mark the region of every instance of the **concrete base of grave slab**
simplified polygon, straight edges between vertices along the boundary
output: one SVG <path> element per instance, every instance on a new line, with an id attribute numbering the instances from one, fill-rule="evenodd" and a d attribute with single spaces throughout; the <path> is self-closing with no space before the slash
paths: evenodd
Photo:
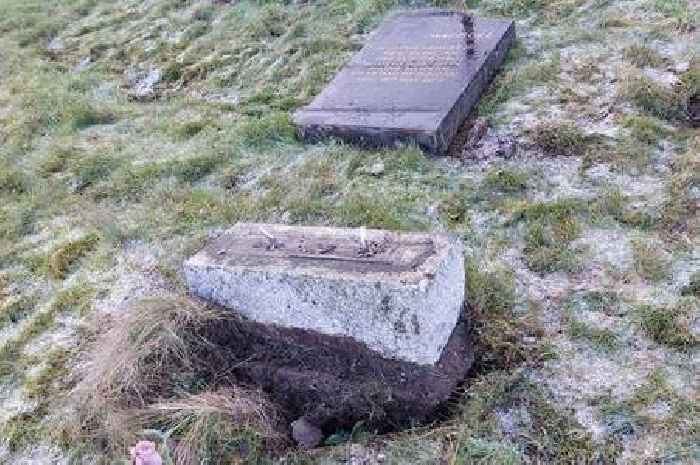
<path id="1" fill-rule="evenodd" d="M 209 244 L 184 264 L 189 289 L 198 296 L 233 310 L 254 321 L 313 331 L 327 335 L 352 337 L 384 357 L 432 366 L 438 360 L 460 314 L 464 300 L 465 275 L 462 242 L 457 238 L 443 234 L 399 233 L 390 231 L 239 223 Z"/>

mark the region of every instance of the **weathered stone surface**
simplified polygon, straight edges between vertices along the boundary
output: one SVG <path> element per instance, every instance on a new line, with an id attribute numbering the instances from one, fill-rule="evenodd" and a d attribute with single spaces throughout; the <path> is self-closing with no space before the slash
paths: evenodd
<path id="1" fill-rule="evenodd" d="M 156 447 L 154 443 L 150 441 L 139 441 L 132 449 L 130 447 L 131 465 L 162 465 L 162 460 L 156 449 Z"/>
<path id="2" fill-rule="evenodd" d="M 444 154 L 459 127 L 481 96 L 515 39 L 514 23 L 509 21 L 474 18 L 475 41 L 474 52 L 470 54 L 462 13 L 448 10 L 426 9 L 401 13 L 385 21 L 366 45 L 319 95 L 311 103 L 293 114 L 301 137 L 311 141 L 330 136 L 367 146 L 391 146 L 399 142 L 414 142 L 430 153 Z"/>
<path id="3" fill-rule="evenodd" d="M 141 101 L 146 101 L 155 99 L 157 96 L 157 91 L 156 87 L 161 80 L 161 71 L 156 68 L 151 68 L 148 72 L 144 71 L 136 71 L 132 70 L 127 73 L 127 79 L 130 89 L 128 93 L 130 99 Z"/>
<path id="4" fill-rule="evenodd" d="M 291 423 L 292 432 L 292 436 L 297 443 L 303 448 L 308 449 L 315 447 L 320 443 L 323 437 L 323 434 L 320 428 L 312 424 L 305 418 L 301 417 Z"/>
<path id="5" fill-rule="evenodd" d="M 429 365 L 437 363 L 462 311 L 465 283 L 462 245 L 459 240 L 443 234 L 401 234 L 387 231 L 320 227 L 300 227 L 277 225 L 239 224 L 212 242 L 185 263 L 185 272 L 189 287 L 194 294 L 229 308 L 254 321 L 310 331 L 333 336 L 347 336 L 364 345 L 382 357 Z"/>

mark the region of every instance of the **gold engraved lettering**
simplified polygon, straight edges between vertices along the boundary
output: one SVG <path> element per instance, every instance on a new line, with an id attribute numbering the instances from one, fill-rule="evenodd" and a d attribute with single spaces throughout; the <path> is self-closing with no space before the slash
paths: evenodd
<path id="1" fill-rule="evenodd" d="M 459 32 L 457 33 L 445 33 L 441 34 L 435 33 L 431 34 L 431 38 L 436 39 L 462 39 L 467 35 L 463 32 Z"/>
<path id="2" fill-rule="evenodd" d="M 356 69 L 352 72 L 353 76 L 363 81 L 370 80 L 385 82 L 389 81 L 429 83 L 448 80 L 455 77 L 460 66 L 465 57 L 463 46 L 457 45 L 453 46 L 425 46 L 421 47 L 407 46 L 376 48 L 359 62 L 365 69 Z"/>

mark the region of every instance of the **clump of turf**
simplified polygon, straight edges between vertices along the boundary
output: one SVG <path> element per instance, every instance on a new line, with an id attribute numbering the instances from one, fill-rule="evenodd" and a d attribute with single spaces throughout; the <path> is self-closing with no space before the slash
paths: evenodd
<path id="1" fill-rule="evenodd" d="M 53 147 L 45 158 L 40 162 L 39 171 L 42 175 L 47 177 L 53 174 L 61 172 L 67 168 L 69 160 L 76 157 L 79 150 L 73 147 L 61 146 Z"/>
<path id="2" fill-rule="evenodd" d="M 580 156 L 584 155 L 590 138 L 574 124 L 566 122 L 562 123 L 546 122 L 537 125 L 529 132 L 534 143 L 546 153 L 551 155 Z"/>
<path id="3" fill-rule="evenodd" d="M 646 45 L 634 44 L 627 47 L 623 50 L 623 56 L 626 60 L 639 67 L 657 67 L 664 64 L 664 58 L 655 50 Z"/>
<path id="4" fill-rule="evenodd" d="M 663 206 L 662 215 L 662 222 L 665 229 L 671 232 L 681 232 L 692 229 L 698 226 L 697 204 L 693 191 L 700 186 L 700 160 L 697 155 L 700 145 L 700 137 L 696 137 L 689 144 L 686 153 L 678 157 L 673 161 L 670 181 L 667 186 L 667 199 Z"/>
<path id="5" fill-rule="evenodd" d="M 23 319 L 33 312 L 37 302 L 35 297 L 23 296 L 19 296 L 5 300 L 3 298 L 1 286 L 0 289 L 0 329 L 7 323 L 13 324 Z"/>
<path id="6" fill-rule="evenodd" d="M 467 208 L 466 201 L 464 193 L 459 191 L 455 192 L 450 192 L 443 201 L 440 206 L 441 211 L 446 217 L 449 224 L 454 225 L 459 224 L 464 222 L 466 218 Z"/>
<path id="7" fill-rule="evenodd" d="M 28 177 L 22 172 L 16 169 L 14 169 L 8 166 L 0 166 L 0 195 L 16 195 L 26 193 L 30 187 L 30 183 Z M 0 160 L 3 163 L 8 163 L 4 160 Z"/>
<path id="8" fill-rule="evenodd" d="M 279 416 L 275 408 L 261 393 L 234 386 L 228 374 L 232 360 L 226 359 L 226 350 L 207 341 L 206 332 L 228 317 L 223 311 L 202 307 L 186 299 L 171 297 L 144 299 L 112 322 L 111 326 L 94 344 L 85 363 L 76 370 L 78 381 L 70 400 L 76 407 L 63 423 L 60 434 L 63 441 L 81 444 L 86 454 L 95 454 L 116 459 L 138 439 L 154 435 L 164 440 L 162 446 L 178 465 L 205 463 L 236 463 L 247 460 L 255 463 L 266 450 L 284 440 L 278 429 Z M 169 437 L 175 438 L 175 442 L 165 441 Z"/>
<path id="9" fill-rule="evenodd" d="M 661 138 L 667 135 L 668 131 L 661 125 L 657 119 L 647 116 L 639 116 L 631 115 L 623 118 L 621 122 L 623 127 L 624 127 L 630 131 L 630 135 L 636 140 L 645 144 L 653 146 L 657 144 Z"/>
<path id="10" fill-rule="evenodd" d="M 280 441 L 284 439 L 277 429 L 280 422 L 274 407 L 261 392 L 249 390 L 239 387 L 227 387 L 188 395 L 180 399 L 173 399 L 159 402 L 149 407 L 142 420 L 158 425 L 180 440 L 171 452 L 176 465 L 193 465 L 203 463 L 235 463 L 240 460 L 249 463 L 256 463 L 265 451 L 265 443 L 274 440 Z"/>
<path id="11" fill-rule="evenodd" d="M 495 169 L 488 172 L 484 181 L 484 186 L 488 189 L 508 193 L 520 192 L 526 190 L 528 178 L 526 174 L 520 171 L 505 168 L 503 169 Z"/>
<path id="12" fill-rule="evenodd" d="M 658 244 L 650 241 L 637 240 L 632 242 L 633 251 L 635 263 L 635 269 L 639 275 L 648 280 L 653 281 L 660 281 L 668 278 L 670 271 L 670 261 L 666 254 Z"/>
<path id="13" fill-rule="evenodd" d="M 628 76 L 622 83 L 620 90 L 620 95 L 645 112 L 653 116 L 671 121 L 678 120 L 688 120 L 688 108 L 690 101 L 700 93 L 700 66 L 694 64 L 689 70 L 681 75 L 678 82 L 671 88 L 658 83 L 645 76 Z"/>
<path id="14" fill-rule="evenodd" d="M 115 169 L 119 166 L 120 161 L 112 156 L 101 154 L 92 154 L 77 159 L 71 165 L 70 171 L 73 176 L 73 185 L 77 191 L 82 191 L 95 184 L 99 181 L 110 176 Z"/>
<path id="15" fill-rule="evenodd" d="M 52 278 L 57 279 L 64 279 L 69 272 L 71 268 L 75 263 L 94 249 L 99 241 L 99 237 L 95 234 L 90 234 L 78 239 L 67 243 L 58 247 L 49 255 L 47 263 L 49 273 Z"/>
<path id="16" fill-rule="evenodd" d="M 523 337 L 541 335 L 541 328 L 530 318 L 516 318 L 514 313 L 515 299 L 515 290 L 512 274 L 505 271 L 485 271 L 473 260 L 468 260 L 466 266 L 466 294 L 471 312 L 470 317 L 474 324 L 474 332 L 476 336 L 476 370 L 483 372 L 504 369 L 513 369 L 529 359 L 539 357 L 538 347 L 529 347 L 523 343 Z"/>
<path id="17" fill-rule="evenodd" d="M 684 286 L 681 291 L 681 296 L 692 296 L 700 298 L 700 271 L 696 271 L 691 277 L 688 285 Z"/>
<path id="18" fill-rule="evenodd" d="M 579 228 L 575 223 L 563 223 L 561 224 L 566 231 L 562 231 L 557 229 L 537 224 L 531 225 L 525 237 L 525 247 L 524 251 L 528 268 L 536 272 L 543 273 L 549 273 L 557 271 L 575 271 L 578 267 L 577 257 L 575 251 L 569 248 L 571 233 L 567 232 Z"/>
<path id="19" fill-rule="evenodd" d="M 207 120 L 191 120 L 175 125 L 171 130 L 175 139 L 179 141 L 187 140 L 196 136 L 208 127 L 212 123 Z"/>
<path id="20" fill-rule="evenodd" d="M 202 327 L 220 317 L 216 311 L 200 308 L 183 299 L 152 299 L 143 300 L 131 308 L 127 315 L 117 320 L 101 340 L 100 346 L 92 354 L 92 360 L 83 373 L 84 381 L 81 389 L 86 389 L 103 398 L 120 398 L 128 402 L 140 403 L 163 394 L 173 394 L 166 389 L 173 376 L 180 376 L 184 373 L 190 373 L 196 368 L 199 352 L 207 343 L 196 334 Z"/>
<path id="21" fill-rule="evenodd" d="M 640 327 L 646 335 L 656 342 L 683 351 L 697 347 L 700 341 L 696 335 L 691 332 L 690 327 L 691 322 L 695 315 L 697 307 L 697 299 L 691 297 L 681 299 L 675 305 L 663 306 L 643 305 L 638 308 L 637 313 Z"/>
<path id="22" fill-rule="evenodd" d="M 576 319 L 573 315 L 567 315 L 568 325 L 568 332 L 572 339 L 583 340 L 588 340 L 595 347 L 604 351 L 612 351 L 620 347 L 620 342 L 617 336 L 612 330 L 596 328 L 586 323 Z"/>
<path id="23" fill-rule="evenodd" d="M 250 117 L 242 123 L 239 130 L 241 141 L 249 145 L 258 146 L 268 145 L 273 143 L 292 142 L 295 136 L 295 131 L 288 114 L 280 112 L 273 112 L 263 116 L 257 117 Z"/>
<path id="24" fill-rule="evenodd" d="M 532 204 L 525 204 L 514 215 L 514 220 L 526 220 L 528 227 L 524 238 L 525 242 L 524 252 L 527 265 L 531 270 L 541 273 L 548 273 L 558 271 L 576 271 L 579 267 L 579 259 L 576 251 L 571 246 L 571 242 L 579 236 L 581 229 L 578 215 L 588 211 L 588 206 L 575 199 L 563 199 L 553 202 L 540 202 Z"/>

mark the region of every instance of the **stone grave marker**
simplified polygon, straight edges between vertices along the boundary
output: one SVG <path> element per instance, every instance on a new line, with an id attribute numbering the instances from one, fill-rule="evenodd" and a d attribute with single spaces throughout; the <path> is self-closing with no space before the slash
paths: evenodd
<path id="1" fill-rule="evenodd" d="M 464 296 L 464 265 L 461 241 L 439 234 L 400 234 L 388 231 L 256 224 L 238 224 L 186 262 L 185 271 L 191 289 L 198 295 L 226 307 L 235 309 L 246 317 L 259 322 L 314 331 L 327 335 L 351 337 L 384 357 L 422 364 L 434 364 L 439 358 L 462 311 Z"/>
<path id="2" fill-rule="evenodd" d="M 432 154 L 444 154 L 460 126 L 487 87 L 515 39 L 515 27 L 512 21 L 477 18 L 458 11 L 435 9 L 422 9 L 397 14 L 384 22 L 365 45 L 311 103 L 295 112 L 294 120 L 302 139 L 313 141 L 330 136 L 366 146 L 392 146 L 399 142 L 413 142 Z"/>
<path id="3" fill-rule="evenodd" d="M 285 408 L 295 437 L 302 446 L 312 447 L 322 432 L 328 434 L 342 428 L 352 428 L 357 421 L 365 421 L 368 427 L 384 430 L 410 425 L 428 418 L 439 404 L 446 402 L 472 365 L 473 355 L 468 321 L 463 312 L 465 282 L 463 248 L 460 240 L 445 234 L 404 233 L 375 230 L 240 223 L 221 235 L 184 263 L 187 286 L 196 296 L 232 310 L 232 319 L 218 323 L 208 336 L 213 343 L 231 348 L 227 356 L 235 358 L 235 374 L 242 384 L 260 386 Z"/>

